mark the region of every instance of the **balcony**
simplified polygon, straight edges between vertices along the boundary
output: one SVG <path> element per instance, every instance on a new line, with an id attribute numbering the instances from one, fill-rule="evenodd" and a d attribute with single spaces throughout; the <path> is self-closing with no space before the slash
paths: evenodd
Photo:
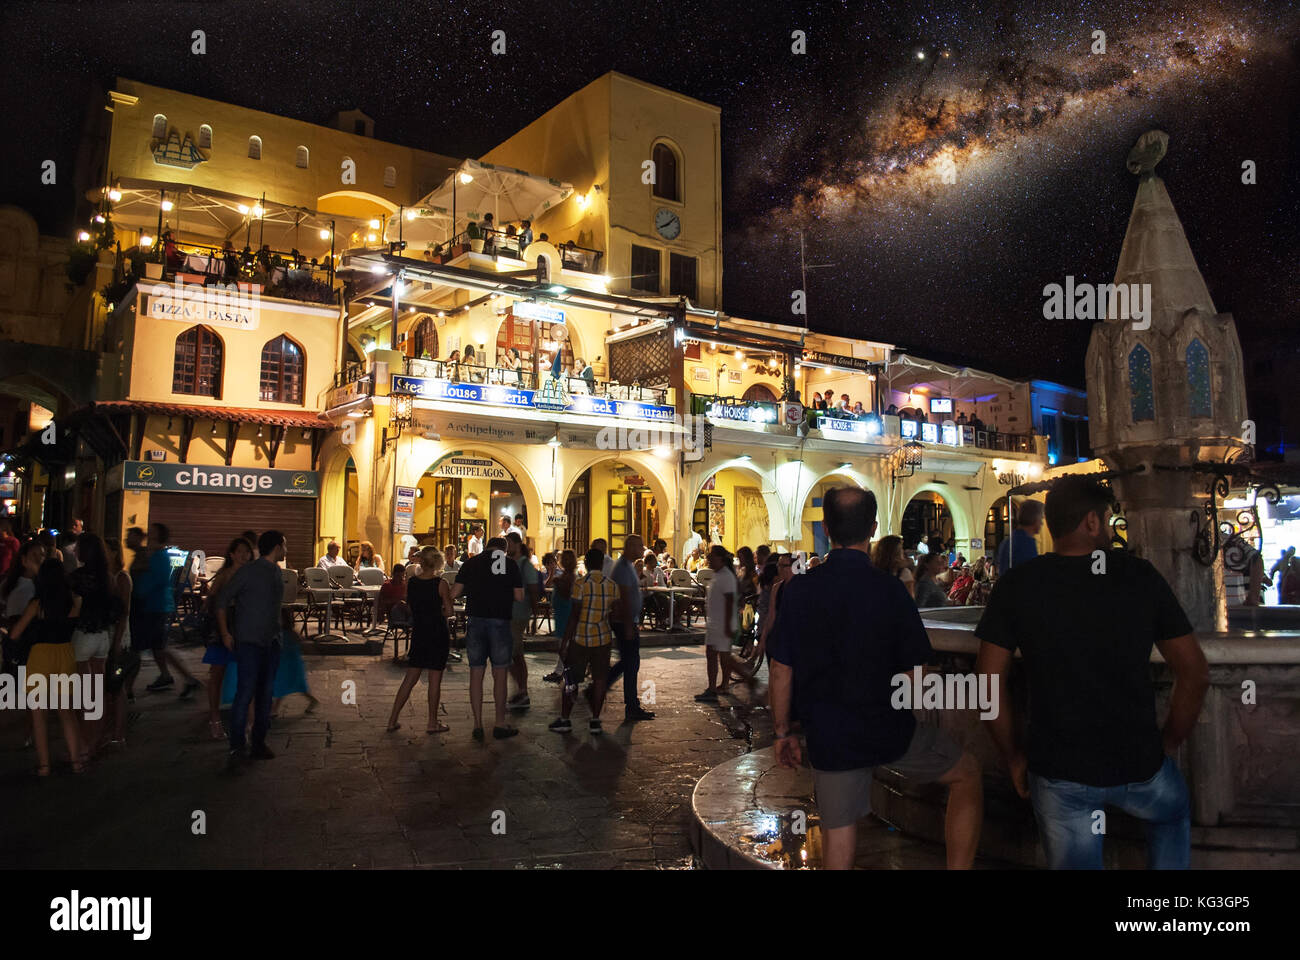
<path id="1" fill-rule="evenodd" d="M 519 237 L 497 230 L 488 231 L 486 236 L 475 230 L 466 230 L 458 234 L 447 243 L 435 245 L 424 252 L 424 260 L 442 264 L 454 264 L 471 254 L 490 258 L 494 261 L 513 261 L 521 270 L 527 266 Z M 554 243 L 561 269 L 596 275 L 603 273 L 603 251 L 581 246 L 571 241 Z"/>
<path id="2" fill-rule="evenodd" d="M 268 248 L 255 252 L 246 247 L 242 252 L 197 244 L 169 244 L 160 251 L 134 250 L 118 253 L 111 282 L 99 292 L 108 303 L 121 303 L 131 285 L 177 282 L 194 285 L 238 284 L 249 292 L 274 298 L 332 305 L 337 303 L 333 265 L 327 256 L 323 264 L 315 258 L 306 258 L 296 251 L 273 251 Z"/>

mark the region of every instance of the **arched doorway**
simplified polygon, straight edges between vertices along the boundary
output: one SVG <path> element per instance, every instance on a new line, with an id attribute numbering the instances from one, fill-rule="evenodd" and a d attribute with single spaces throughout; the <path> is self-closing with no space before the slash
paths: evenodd
<path id="1" fill-rule="evenodd" d="M 911 550 L 935 535 L 946 543 L 955 538 L 953 515 L 943 497 L 937 491 L 925 490 L 913 496 L 903 512 L 900 529 L 905 549 Z"/>
<path id="2" fill-rule="evenodd" d="M 564 371 L 571 371 L 575 362 L 570 330 L 566 324 L 541 321 L 506 313 L 498 327 L 496 343 L 496 365 L 504 365 L 507 352 L 511 347 L 518 349 L 525 371 L 532 371 L 534 334 L 536 338 L 539 371 L 545 372 L 553 362 L 556 351 L 560 351 Z"/>
<path id="3" fill-rule="evenodd" d="M 639 535 L 647 545 L 670 533 L 665 527 L 671 506 L 661 501 L 661 495 L 646 470 L 624 460 L 607 460 L 589 466 L 573 481 L 565 500 L 565 513 L 568 522 L 560 542 L 561 549 L 573 549 L 580 557 L 594 539 L 605 539 L 611 550 L 618 551 L 628 535 Z"/>
<path id="4" fill-rule="evenodd" d="M 771 403 L 779 401 L 777 396 L 766 384 L 756 383 L 748 388 L 742 395 L 742 399 L 746 401 Z"/>
<path id="5" fill-rule="evenodd" d="M 767 504 L 760 487 L 758 477 L 748 471 L 729 468 L 718 471 L 705 481 L 694 503 L 690 526 L 691 532 L 701 532 L 707 541 L 721 544 L 733 553 L 741 546 L 755 548 L 769 541 L 771 527 Z"/>
<path id="6" fill-rule="evenodd" d="M 823 504 L 825 496 L 831 489 L 843 487 L 865 488 L 852 477 L 843 473 L 833 473 L 824 477 L 813 485 L 803 505 L 800 528 L 800 538 L 798 543 L 791 545 L 791 549 L 801 549 L 823 555 L 831 549 L 831 544 L 825 530 L 823 520 Z"/>
<path id="7" fill-rule="evenodd" d="M 406 338 L 402 345 L 403 351 L 407 356 L 417 359 L 439 359 L 439 343 L 435 318 L 427 313 L 418 317 L 412 325 Z"/>
<path id="8" fill-rule="evenodd" d="M 489 453 L 465 449 L 454 456 L 439 458 L 426 468 L 417 482 L 412 535 L 420 544 L 444 547 L 455 543 L 458 554 L 463 552 L 474 527 L 482 527 L 485 539 L 505 534 L 501 521 L 505 519 L 507 528 L 516 523 L 515 518 L 521 515 L 528 540 L 535 544 L 538 531 L 531 529 L 531 517 L 523 489 L 512 471 Z"/>
<path id="9" fill-rule="evenodd" d="M 1009 535 L 1011 528 L 1008 510 L 1008 496 L 1002 496 L 992 503 L 986 515 L 984 530 L 984 555 L 995 556 L 998 548 L 1002 541 Z"/>

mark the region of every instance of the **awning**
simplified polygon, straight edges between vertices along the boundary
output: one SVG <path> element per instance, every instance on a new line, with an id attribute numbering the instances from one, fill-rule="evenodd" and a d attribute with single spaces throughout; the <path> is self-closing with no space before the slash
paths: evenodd
<path id="1" fill-rule="evenodd" d="M 485 213 L 492 212 L 495 223 L 501 225 L 526 219 L 533 220 L 574 193 L 572 185 L 513 168 L 467 159 L 439 186 L 406 210 L 404 218 L 392 217 L 388 222 L 384 239 L 389 242 L 405 239 L 411 251 L 421 251 L 431 244 L 445 243 L 472 221 L 480 221 Z"/>
<path id="2" fill-rule="evenodd" d="M 923 386 L 935 395 L 969 401 L 989 394 L 1028 386 L 1023 382 L 1013 380 L 974 368 L 954 366 L 901 354 L 892 357 L 887 367 L 888 386 L 892 389 L 909 391 Z"/>
<path id="3" fill-rule="evenodd" d="M 85 411 L 105 414 L 138 413 L 179 418 L 185 417 L 232 422 L 243 422 L 290 427 L 332 429 L 334 425 L 314 410 L 282 410 L 177 404 L 143 401 L 116 400 L 92 403 Z"/>
<path id="4" fill-rule="evenodd" d="M 163 228 L 170 228 L 177 242 L 219 245 L 227 238 L 239 249 L 247 244 L 256 249 L 265 243 L 273 250 L 287 252 L 297 248 L 305 257 L 319 257 L 331 251 L 331 240 L 320 233 L 333 229 L 338 240 L 333 247 L 340 254 L 349 244 L 349 237 L 354 231 L 364 233 L 369 231 L 368 220 L 323 213 L 306 208 L 208 189 L 199 190 L 187 184 L 123 178 L 118 185 L 122 195 L 112 210 L 112 222 L 129 229 L 153 233 L 157 228 L 163 193 L 173 205 L 171 210 L 162 212 Z M 100 190 L 91 190 L 87 195 L 94 203 L 100 200 Z M 260 218 L 252 212 L 259 207 L 262 212 Z"/>

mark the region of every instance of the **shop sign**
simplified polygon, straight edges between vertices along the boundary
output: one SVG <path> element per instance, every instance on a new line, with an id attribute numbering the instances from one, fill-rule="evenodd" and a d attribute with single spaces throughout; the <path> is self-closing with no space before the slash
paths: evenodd
<path id="1" fill-rule="evenodd" d="M 563 513 L 558 513 L 547 511 L 544 517 L 544 522 L 546 526 L 561 527 L 567 527 L 568 523 L 568 517 Z"/>
<path id="2" fill-rule="evenodd" d="M 395 491 L 394 512 L 394 534 L 409 534 L 413 532 L 414 526 L 414 511 L 417 492 L 416 488 L 397 486 Z"/>
<path id="3" fill-rule="evenodd" d="M 422 399 L 453 401 L 485 405 L 514 407 L 656 421 L 672 422 L 675 417 L 675 407 L 579 394 L 566 396 L 559 400 L 553 397 L 542 397 L 538 391 L 493 384 L 468 384 L 430 378 L 392 375 L 392 392 L 410 393 Z"/>
<path id="4" fill-rule="evenodd" d="M 314 497 L 318 495 L 318 473 L 314 471 L 299 471 L 187 464 L 155 463 L 140 461 L 126 461 L 123 466 L 123 489 L 132 490 L 170 492 L 227 493 L 274 496 Z"/>
<path id="5" fill-rule="evenodd" d="M 432 476 L 436 478 L 484 479 L 509 481 L 513 479 L 512 475 L 505 467 L 493 460 L 467 457 L 452 457 L 441 462 L 432 472 Z"/>
<path id="6" fill-rule="evenodd" d="M 807 361 L 845 369 L 866 372 L 871 372 L 876 365 L 873 361 L 866 359 L 813 351 L 805 351 L 804 356 Z"/>
<path id="7" fill-rule="evenodd" d="M 258 329 L 260 322 L 260 304 L 257 298 L 244 293 L 205 295 L 203 287 L 196 287 L 192 293 L 188 288 L 178 296 L 175 288 L 159 284 L 154 287 L 149 298 L 147 311 L 150 318 L 176 321 L 192 325 L 199 324 L 249 330 Z"/>
<path id="8" fill-rule="evenodd" d="M 558 309 L 534 302 L 524 301 L 517 301 L 510 310 L 514 316 L 547 323 L 558 324 L 565 324 L 565 315 L 563 311 Z"/>

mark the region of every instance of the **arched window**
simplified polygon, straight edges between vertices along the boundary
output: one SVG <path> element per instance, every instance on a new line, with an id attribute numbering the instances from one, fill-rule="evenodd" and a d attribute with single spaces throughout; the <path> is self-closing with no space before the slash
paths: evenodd
<path id="1" fill-rule="evenodd" d="M 205 326 L 195 326 L 179 335 L 176 340 L 174 358 L 173 393 L 220 398 L 221 392 L 223 349 L 222 341 L 215 332 Z"/>
<path id="2" fill-rule="evenodd" d="M 1134 422 L 1154 420 L 1154 406 L 1153 383 L 1151 354 L 1140 342 L 1132 348 L 1128 358 L 1128 370 L 1132 419 Z"/>
<path id="3" fill-rule="evenodd" d="M 410 338 L 411 346 L 411 356 L 417 359 L 423 358 L 426 353 L 430 359 L 438 359 L 438 340 L 435 322 L 431 316 L 424 316 L 411 332 Z"/>
<path id="4" fill-rule="evenodd" d="M 266 343 L 261 353 L 260 396 L 261 401 L 301 404 L 303 400 L 303 379 L 304 357 L 301 347 L 286 336 L 282 335 Z"/>
<path id="5" fill-rule="evenodd" d="M 383 181 L 385 187 L 391 188 L 396 186 L 397 180 L 397 174 L 395 166 L 386 166 L 384 170 Z"/>
<path id="6" fill-rule="evenodd" d="M 161 140 L 167 138 L 167 119 L 165 115 L 160 114 L 156 114 L 153 119 L 152 130 L 152 138 Z"/>
<path id="7" fill-rule="evenodd" d="M 296 149 L 296 167 L 303 169 L 307 169 L 309 165 L 309 149 L 303 145 L 299 145 Z"/>
<path id="8" fill-rule="evenodd" d="M 1212 416 L 1211 381 L 1208 350 L 1199 339 L 1193 339 L 1186 349 L 1185 356 L 1188 383 L 1189 413 L 1192 418 L 1207 418 Z"/>
<path id="9" fill-rule="evenodd" d="M 652 186 L 652 196 L 672 201 L 681 201 L 679 164 L 677 155 L 671 147 L 664 143 L 658 143 L 653 147 L 652 158 L 654 164 L 655 182 Z"/>
<path id="10" fill-rule="evenodd" d="M 248 143 L 248 157 L 257 160 L 261 160 L 262 146 L 262 139 L 258 136 L 250 136 Z"/>
<path id="11" fill-rule="evenodd" d="M 212 137 L 213 131 L 210 125 L 204 124 L 200 126 L 197 146 L 201 149 L 211 149 L 212 145 Z"/>

